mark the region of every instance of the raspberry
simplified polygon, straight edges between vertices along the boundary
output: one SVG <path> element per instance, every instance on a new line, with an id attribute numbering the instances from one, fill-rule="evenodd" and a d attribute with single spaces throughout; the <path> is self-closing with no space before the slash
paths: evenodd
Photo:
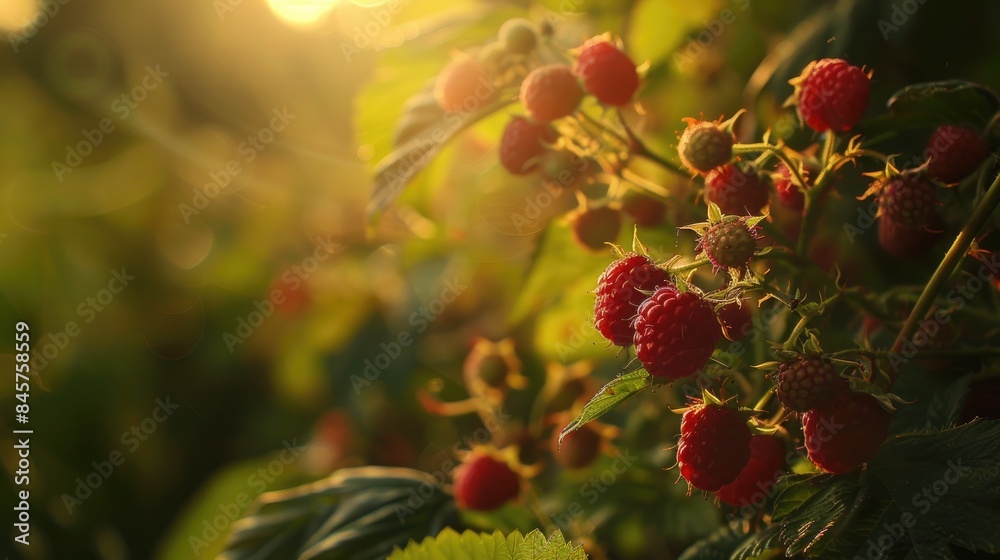
<path id="1" fill-rule="evenodd" d="M 775 436 L 758 434 L 751 437 L 750 444 L 750 457 L 746 465 L 734 481 L 719 488 L 716 494 L 722 502 L 738 507 L 747 508 L 762 506 L 775 490 L 777 478 L 786 471 L 785 446 L 781 439 Z"/>
<path id="2" fill-rule="evenodd" d="M 545 123 L 536 123 L 520 116 L 514 116 L 508 123 L 501 138 L 499 152 L 499 161 L 507 171 L 515 175 L 524 175 L 538 168 L 538 160 L 547 150 L 547 145 L 555 142 L 558 137 L 556 131 L 549 125 Z"/>
<path id="3" fill-rule="evenodd" d="M 635 331 L 634 341 L 638 358 L 652 377 L 665 377 L 676 380 L 692 374 L 705 365 L 711 355 L 721 335 L 721 330 L 711 305 L 694 292 L 678 292 L 676 287 L 671 285 L 658 288 L 653 295 L 639 306 L 634 325 Z"/>
<path id="4" fill-rule="evenodd" d="M 677 460 L 682 476 L 694 487 L 707 491 L 716 491 L 721 487 L 734 481 L 749 461 L 751 453 L 750 446 L 752 435 L 745 422 L 735 410 L 712 404 L 691 408 L 682 415 L 680 439 L 677 450 Z"/>
<path id="5" fill-rule="evenodd" d="M 656 266 L 652 259 L 645 255 L 631 254 L 612 262 L 598 279 L 594 311 L 596 329 L 607 339 L 617 346 L 627 346 L 632 344 L 635 333 L 633 322 L 640 304 L 658 287 L 672 285 L 668 273 Z"/>
<path id="6" fill-rule="evenodd" d="M 725 305 L 717 311 L 717 317 L 722 328 L 722 332 L 726 339 L 733 341 L 744 339 L 751 331 L 752 325 L 752 317 L 749 306 L 739 304 L 734 302 Z"/>
<path id="7" fill-rule="evenodd" d="M 618 210 L 605 206 L 585 209 L 574 214 L 571 222 L 573 238 L 576 243 L 585 249 L 596 251 L 604 249 L 607 243 L 612 243 L 617 240 L 622 224 L 621 214 Z"/>
<path id="8" fill-rule="evenodd" d="M 732 159 L 733 135 L 713 122 L 699 121 L 695 119 L 687 119 L 688 125 L 682 134 L 678 146 L 678 152 L 682 163 L 690 172 L 703 174 L 727 163 Z"/>
<path id="9" fill-rule="evenodd" d="M 489 455 L 478 453 L 474 453 L 456 469 L 454 476 L 453 494 L 458 508 L 480 511 L 494 510 L 518 495 L 520 488 L 519 477 L 507 464 Z"/>
<path id="10" fill-rule="evenodd" d="M 482 65 L 472 57 L 463 56 L 453 60 L 447 64 L 436 79 L 434 90 L 434 95 L 440 107 L 447 113 L 454 113 L 471 112 L 481 108 L 494 99 L 496 90 Z"/>
<path id="11" fill-rule="evenodd" d="M 549 122 L 568 115 L 574 112 L 579 104 L 584 94 L 576 77 L 568 66 L 557 64 L 552 64 L 537 68 L 530 73 L 522 83 L 520 91 L 520 99 L 533 118 L 540 121 Z"/>
<path id="12" fill-rule="evenodd" d="M 829 359 L 819 356 L 801 356 L 794 360 L 780 364 L 775 375 L 777 383 L 776 392 L 778 398 L 785 407 L 798 412 L 806 412 L 825 402 L 835 393 L 847 388 L 846 382 L 838 375 Z"/>
<path id="13" fill-rule="evenodd" d="M 938 215 L 933 215 L 929 226 L 908 226 L 900 224 L 886 217 L 879 218 L 878 227 L 878 241 L 883 250 L 891 256 L 900 259 L 914 259 L 922 257 L 928 253 L 935 243 L 943 237 L 943 223 Z"/>
<path id="14" fill-rule="evenodd" d="M 715 268 L 727 270 L 746 266 L 754 255 L 757 248 L 757 241 L 759 235 L 757 226 L 747 226 L 746 219 L 733 216 L 726 216 L 723 220 L 710 227 L 700 240 L 696 250 L 704 252 Z"/>
<path id="15" fill-rule="evenodd" d="M 808 64 L 802 74 L 790 82 L 796 87 L 794 96 L 800 117 L 811 128 L 817 132 L 829 130 L 836 132 L 846 131 L 854 127 L 862 118 L 867 108 L 870 91 L 870 77 L 860 68 L 852 65 L 841 59 L 822 59 Z"/>
<path id="16" fill-rule="evenodd" d="M 928 172 L 930 176 L 945 183 L 956 183 L 974 171 L 990 153 L 989 146 L 978 132 L 962 126 L 946 125 L 941 125 L 933 132 L 928 141 L 925 153 L 928 154 Z"/>
<path id="17" fill-rule="evenodd" d="M 552 449 L 556 460 L 564 469 L 581 469 L 590 466 L 597 458 L 600 453 L 601 436 L 588 426 L 584 426 L 566 435 L 559 446 L 559 430 L 553 432 Z"/>
<path id="18" fill-rule="evenodd" d="M 639 87 L 639 79 L 635 63 L 623 52 L 610 42 L 597 38 L 585 42 L 579 55 L 575 70 L 582 79 L 585 89 L 606 105 L 623 106 L 629 102 Z"/>
<path id="19" fill-rule="evenodd" d="M 745 216 L 758 215 L 767 204 L 769 195 L 766 182 L 761 176 L 751 169 L 745 171 L 732 164 L 727 164 L 711 170 L 705 178 L 705 194 L 706 200 L 716 204 L 724 214 Z"/>
<path id="20" fill-rule="evenodd" d="M 498 34 L 498 38 L 505 49 L 509 52 L 515 54 L 528 54 L 536 48 L 538 41 L 537 34 L 537 30 L 534 24 L 528 20 L 521 18 L 515 18 L 507 21 L 501 25 Z"/>
<path id="21" fill-rule="evenodd" d="M 775 174 L 779 177 L 774 183 L 776 193 L 778 199 L 784 206 L 797 211 L 802 211 L 804 208 L 805 200 L 803 192 L 800 189 L 792 180 L 792 172 L 784 163 L 780 163 Z"/>
<path id="22" fill-rule="evenodd" d="M 897 224 L 908 226 L 927 226 L 938 212 L 938 202 L 936 197 L 934 184 L 923 174 L 907 173 L 882 180 L 879 187 L 881 191 L 878 198 L 879 215 L 889 219 Z"/>
<path id="23" fill-rule="evenodd" d="M 840 475 L 852 471 L 872 458 L 887 436 L 892 416 L 870 395 L 845 391 L 834 394 L 828 402 L 805 413 L 802 422 L 808 456 L 812 462 L 825 471 Z"/>
<path id="24" fill-rule="evenodd" d="M 667 207 L 665 203 L 660 200 L 644 194 L 632 194 L 625 197 L 622 208 L 625 213 L 632 217 L 636 225 L 643 227 L 654 227 L 663 223 L 666 216 Z"/>

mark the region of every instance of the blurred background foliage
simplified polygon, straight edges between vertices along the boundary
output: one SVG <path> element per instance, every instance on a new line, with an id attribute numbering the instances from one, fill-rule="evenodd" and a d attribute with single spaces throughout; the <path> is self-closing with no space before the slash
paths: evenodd
<path id="1" fill-rule="evenodd" d="M 1000 6 L 992 2 L 718 0 L 370 1 L 200 0 L 43 0 L 3 0 L 0 20 L 11 45 L 0 49 L 0 271 L 3 371 L 13 371 L 13 324 L 27 320 L 39 352 L 31 398 L 33 558 L 210 558 L 224 538 L 212 539 L 206 522 L 261 491 L 283 488 L 353 464 L 403 465 L 434 471 L 443 451 L 480 426 L 478 419 L 431 418 L 418 405 L 417 390 L 430 387 L 445 401 L 463 397 L 461 364 L 474 337 L 513 337 L 531 386 L 509 404 L 515 419 L 524 416 L 549 364 L 596 360 L 593 377 L 609 379 L 627 360 L 606 350 L 591 327 L 591 289 L 608 256 L 585 253 L 574 245 L 561 215 L 576 203 L 570 194 L 541 198 L 537 179 L 509 177 L 495 161 L 497 138 L 514 106 L 481 122 L 451 143 L 376 224 L 364 219 L 374 164 L 391 150 L 393 132 L 407 99 L 425 87 L 454 52 L 491 42 L 501 22 L 518 15 L 551 22 L 567 47 L 606 30 L 620 36 L 635 59 L 651 62 L 638 111 L 629 115 L 653 148 L 669 154 L 684 116 L 715 117 L 751 108 L 744 136 L 773 125 L 777 134 L 799 134 L 779 107 L 792 90 L 786 83 L 812 58 L 838 55 L 875 69 L 872 112 L 906 83 L 959 77 L 988 84 L 1000 84 Z M 667 472 L 660 481 L 639 480 L 601 506 L 621 517 L 611 540 L 624 555 L 670 557 L 718 524 L 719 511 L 704 500 L 681 501 L 684 491 Z M 619 418 L 632 451 L 662 467 L 673 425 L 663 425 L 661 412 L 680 398 L 664 390 Z M 117 449 L 126 460 L 70 513 L 64 500 Z M 180 407 L 132 450 L 125 435 L 167 398 Z M 662 256 L 677 250 L 673 229 L 642 231 L 643 240 Z M 0 455 L 4 468 L 3 503 L 11 503 L 12 441 L 3 429 Z M 275 289 L 287 300 L 249 332 L 240 322 L 253 323 Z M 649 166 L 642 173 L 678 192 L 691 188 Z M 123 268 L 133 279 L 117 294 L 102 292 Z M 700 220 L 667 201 L 669 224 Z M 12 383 L 0 384 L 0 410 L 13 411 Z M 292 114 L 283 130 L 265 133 L 276 111 Z M 667 495 L 643 492 L 644 484 L 672 488 Z M 192 553 L 191 536 L 205 539 L 206 547 Z M 280 451 L 296 448 L 296 460 L 285 463 Z M 404 332 L 415 342 L 393 347 Z M 898 23 L 885 36 L 880 20 Z M 572 495 L 580 482 L 561 482 Z M 362 377 L 371 363 L 378 375 Z"/>

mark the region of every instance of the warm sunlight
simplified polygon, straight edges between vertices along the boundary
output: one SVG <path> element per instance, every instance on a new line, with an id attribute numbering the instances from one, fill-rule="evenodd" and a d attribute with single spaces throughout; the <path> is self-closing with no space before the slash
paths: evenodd
<path id="1" fill-rule="evenodd" d="M 18 30 L 28 26 L 36 12 L 36 4 L 35 0 L 5 0 L 0 6 L 0 29 L 7 30 Z"/>
<path id="2" fill-rule="evenodd" d="M 292 25 L 305 27 L 314 25 L 322 21 L 331 10 L 338 4 L 341 0 L 267 0 L 269 7 L 280 19 Z"/>

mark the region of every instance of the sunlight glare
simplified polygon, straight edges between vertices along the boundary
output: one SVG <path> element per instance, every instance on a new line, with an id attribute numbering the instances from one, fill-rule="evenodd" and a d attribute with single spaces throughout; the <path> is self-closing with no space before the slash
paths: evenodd
<path id="1" fill-rule="evenodd" d="M 330 11 L 338 4 L 341 0 L 267 0 L 269 7 L 278 18 L 290 25 L 308 27 L 321 22 Z"/>
<path id="2" fill-rule="evenodd" d="M 37 5 L 35 0 L 4 0 L 0 5 L 0 30 L 5 30 L 16 31 L 28 26 L 35 15 L 37 10 Z"/>

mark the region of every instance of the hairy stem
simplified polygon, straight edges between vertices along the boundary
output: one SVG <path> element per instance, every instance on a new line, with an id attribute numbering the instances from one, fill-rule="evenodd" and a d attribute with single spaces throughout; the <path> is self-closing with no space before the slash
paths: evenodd
<path id="1" fill-rule="evenodd" d="M 892 353 L 898 353 L 918 329 L 921 321 L 925 318 L 946 281 L 960 264 L 976 236 L 990 217 L 1000 202 L 1000 175 L 998 175 L 947 252 L 924 289 L 899 333 L 892 347 Z M 890 385 L 895 382 L 899 372 L 894 366 L 889 373 Z"/>

